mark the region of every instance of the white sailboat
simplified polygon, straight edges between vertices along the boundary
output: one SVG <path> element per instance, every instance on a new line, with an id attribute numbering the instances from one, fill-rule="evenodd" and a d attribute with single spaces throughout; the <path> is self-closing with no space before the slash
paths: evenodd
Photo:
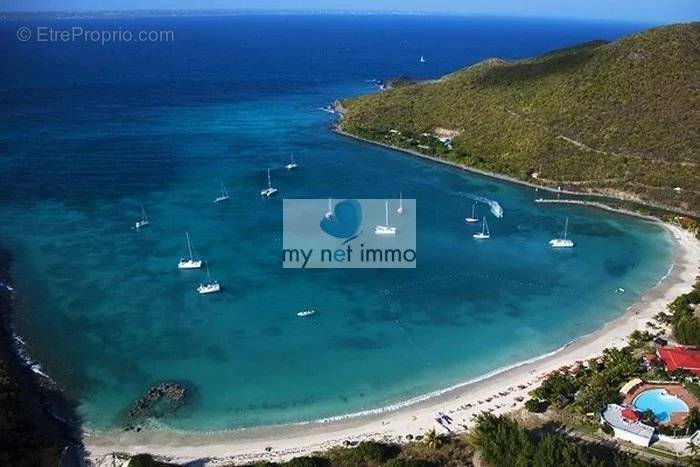
<path id="1" fill-rule="evenodd" d="M 397 231 L 397 228 L 389 224 L 388 211 L 388 201 L 385 201 L 385 225 L 377 225 L 375 228 L 375 235 L 396 235 Z"/>
<path id="2" fill-rule="evenodd" d="M 270 169 L 268 169 L 267 172 L 268 184 L 268 188 L 262 190 L 260 194 L 262 196 L 270 197 L 271 196 L 275 194 L 278 190 L 277 189 L 272 187 L 271 182 Z"/>
<path id="3" fill-rule="evenodd" d="M 209 271 L 208 262 L 207 265 L 207 274 L 205 280 L 198 286 L 197 291 L 200 294 L 209 294 L 219 292 L 221 289 L 219 282 L 211 279 Z"/>
<path id="4" fill-rule="evenodd" d="M 473 203 L 471 216 L 464 218 L 465 222 L 470 223 L 475 223 L 479 221 L 479 218 L 476 217 L 476 211 L 475 213 L 476 204 L 474 204 Z"/>
<path id="5" fill-rule="evenodd" d="M 143 227 L 149 225 L 149 220 L 146 213 L 145 209 L 143 205 L 141 205 L 142 211 L 142 216 L 141 220 L 136 222 L 134 226 L 135 229 L 138 230 Z"/>
<path id="6" fill-rule="evenodd" d="M 419 60 L 420 63 L 424 63 L 426 62 L 426 58 L 425 60 L 424 56 L 421 55 L 420 59 Z"/>
<path id="7" fill-rule="evenodd" d="M 574 247 L 574 242 L 567 238 L 568 230 L 568 216 L 565 221 L 565 227 L 564 232 L 562 238 L 556 238 L 549 241 L 550 247 L 555 248 L 569 248 Z"/>
<path id="8" fill-rule="evenodd" d="M 482 231 L 477 233 L 473 234 L 473 238 L 478 239 L 489 239 L 490 237 L 490 233 L 486 219 L 484 216 L 482 226 Z"/>
<path id="9" fill-rule="evenodd" d="M 285 165 L 285 168 L 288 170 L 292 170 L 297 168 L 298 166 L 299 165 L 295 162 L 294 157 L 295 156 L 291 155 L 291 160 L 289 164 Z"/>
<path id="10" fill-rule="evenodd" d="M 398 208 L 396 212 L 399 214 L 403 214 L 404 212 L 404 210 L 402 200 L 402 192 L 400 192 L 400 203 Z"/>
<path id="11" fill-rule="evenodd" d="M 229 194 L 225 186 L 222 181 L 221 186 L 221 191 L 220 195 L 215 198 L 213 202 L 217 203 L 225 201 L 229 199 Z"/>
<path id="12" fill-rule="evenodd" d="M 189 256 L 188 258 L 181 258 L 178 264 L 178 269 L 196 269 L 201 268 L 202 264 L 202 260 L 198 259 L 195 259 L 192 250 L 190 239 L 188 232 L 185 233 L 186 237 Z"/>
<path id="13" fill-rule="evenodd" d="M 324 217 L 327 219 L 333 218 L 334 214 L 332 206 L 332 198 L 328 198 L 328 210 L 325 214 Z"/>

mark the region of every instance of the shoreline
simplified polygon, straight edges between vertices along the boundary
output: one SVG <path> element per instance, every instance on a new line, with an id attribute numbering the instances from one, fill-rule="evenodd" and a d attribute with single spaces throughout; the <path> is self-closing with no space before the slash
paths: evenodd
<path id="1" fill-rule="evenodd" d="M 61 448 L 61 461 L 74 466 L 84 454 L 81 438 L 81 429 L 76 411 L 77 403 L 67 397 L 55 383 L 31 357 L 24 341 L 15 331 L 13 324 L 15 291 L 11 286 L 12 281 L 9 272 L 9 266 L 12 261 L 12 255 L 4 249 L 0 250 L 0 361 L 9 379 L 21 388 L 22 392 L 15 402 L 21 401 L 23 414 L 30 428 L 41 435 L 30 434 L 38 442 L 49 443 Z M 36 446 L 45 449 L 48 445 Z"/>
<path id="2" fill-rule="evenodd" d="M 700 241 L 691 233 L 673 225 L 662 223 L 674 242 L 671 267 L 666 275 L 620 316 L 587 335 L 581 337 L 553 352 L 524 361 L 452 387 L 414 398 L 393 410 L 384 409 L 304 423 L 206 433 L 163 430 L 101 434 L 84 432 L 84 442 L 92 460 L 99 466 L 111 461 L 113 452 L 132 454 L 149 453 L 163 459 L 184 462 L 206 458 L 209 466 L 257 461 L 282 461 L 352 442 L 367 440 L 405 442 L 408 434 L 414 437 L 434 428 L 439 432 L 447 433 L 446 429 L 434 421 L 437 412 L 448 413 L 454 420 L 454 432 L 464 431 L 470 424 L 473 416 L 484 411 L 500 414 L 520 409 L 530 392 L 547 373 L 599 355 L 604 348 L 625 345 L 629 334 L 636 329 L 644 329 L 649 320 L 680 294 L 688 292 L 694 285 L 700 263 Z"/>
<path id="3" fill-rule="evenodd" d="M 661 220 L 653 215 L 608 205 L 601 201 L 606 200 L 612 202 L 629 203 L 644 207 L 651 210 L 663 211 L 685 216 L 694 217 L 693 215 L 665 206 L 640 200 L 618 198 L 614 196 L 595 192 L 580 192 L 563 189 L 558 189 L 534 183 L 511 176 L 488 171 L 465 165 L 449 160 L 422 153 L 416 150 L 400 147 L 365 138 L 345 131 L 336 124 L 331 127 L 331 131 L 341 136 L 372 145 L 405 153 L 416 157 L 463 170 L 478 175 L 497 180 L 546 191 L 552 193 L 576 196 L 587 196 L 602 199 L 598 202 L 594 201 L 576 200 L 578 204 L 582 204 L 644 219 L 656 221 Z M 335 109 L 338 113 L 342 116 L 342 111 Z M 566 203 L 564 199 L 561 203 Z"/>

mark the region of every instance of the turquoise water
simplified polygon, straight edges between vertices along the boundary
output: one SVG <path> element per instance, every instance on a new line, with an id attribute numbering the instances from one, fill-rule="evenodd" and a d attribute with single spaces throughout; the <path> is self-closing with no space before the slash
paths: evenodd
<path id="1" fill-rule="evenodd" d="M 176 19 L 178 47 L 167 44 L 93 47 L 77 44 L 29 44 L 8 48 L 10 66 L 2 71 L 2 94 L 8 104 L 0 132 L 2 183 L 0 187 L 0 244 L 14 254 L 11 269 L 17 297 L 16 327 L 43 368 L 77 401 L 88 429 L 104 429 L 121 425 L 125 408 L 157 380 L 185 381 L 194 391 L 188 407 L 160 423 L 177 429 L 208 430 L 308 420 L 381 407 L 442 388 L 555 349 L 619 315 L 667 272 L 672 244 L 660 226 L 587 207 L 536 206 L 534 190 L 491 180 L 337 136 L 329 131 L 330 115 L 316 110 L 333 98 L 373 91 L 364 79 L 398 75 L 437 76 L 487 56 L 519 57 L 595 38 L 613 38 L 635 29 L 633 25 L 457 18 L 232 17 Z M 282 198 L 392 198 L 400 192 L 417 202 L 417 268 L 413 270 L 284 270 L 281 263 Z M 176 265 L 185 248 L 185 230 L 225 288 L 221 294 L 203 297 L 194 293 L 202 271 L 178 271 Z M 480 243 L 470 238 L 476 228 L 464 224 L 474 194 L 499 201 L 505 212 L 503 219 L 489 218 L 492 239 Z M 565 252 L 548 249 L 547 241 L 560 232 L 566 216 L 576 248 Z M 259 196 L 269 166 L 280 197 L 267 200 Z M 131 229 L 144 204 L 152 225 L 138 233 Z M 211 203 L 223 180 L 232 198 L 221 206 Z M 293 173 L 282 169 L 292 151 L 301 167 Z M 318 311 L 312 319 L 298 319 L 295 313 L 311 306 Z M 424 69 L 416 62 L 421 53 L 429 59 Z M 7 24 L 1 32 L 6 42 L 13 32 Z"/>
<path id="2" fill-rule="evenodd" d="M 651 410 L 661 422 L 669 421 L 673 412 L 688 412 L 689 408 L 681 399 L 668 393 L 663 389 L 652 389 L 641 393 L 634 399 L 633 406 L 641 411 Z"/>

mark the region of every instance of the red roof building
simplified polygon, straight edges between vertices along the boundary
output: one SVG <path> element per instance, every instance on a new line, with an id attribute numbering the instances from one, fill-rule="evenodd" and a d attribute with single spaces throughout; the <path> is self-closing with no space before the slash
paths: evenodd
<path id="1" fill-rule="evenodd" d="M 621 412 L 622 419 L 630 423 L 633 423 L 639 421 L 639 416 L 636 412 L 636 411 L 630 408 L 624 408 Z"/>
<path id="2" fill-rule="evenodd" d="M 676 346 L 678 347 L 662 347 L 657 350 L 658 357 L 663 363 L 667 371 L 673 371 L 679 369 L 687 370 L 697 376 L 700 376 L 700 349 L 691 348 Z"/>

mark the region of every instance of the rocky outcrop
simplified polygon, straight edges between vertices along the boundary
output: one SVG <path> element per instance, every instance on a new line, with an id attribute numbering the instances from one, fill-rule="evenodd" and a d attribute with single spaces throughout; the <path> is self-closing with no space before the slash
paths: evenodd
<path id="1" fill-rule="evenodd" d="M 146 392 L 144 396 L 134 402 L 128 413 L 130 418 L 160 418 L 172 413 L 184 405 L 186 402 L 187 389 L 182 385 L 172 382 L 162 382 L 154 385 Z"/>

